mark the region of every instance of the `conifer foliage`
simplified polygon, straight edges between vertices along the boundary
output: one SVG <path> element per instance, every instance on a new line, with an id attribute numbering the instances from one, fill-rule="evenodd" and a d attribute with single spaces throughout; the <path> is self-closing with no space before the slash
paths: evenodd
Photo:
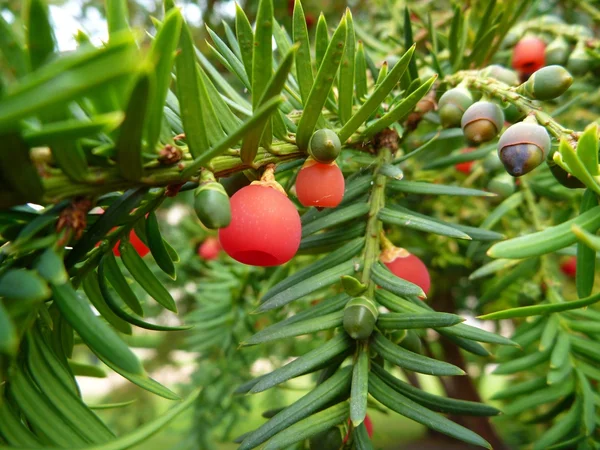
<path id="1" fill-rule="evenodd" d="M 241 449 L 374 449 L 378 425 L 368 411 L 382 410 L 408 418 L 452 439 L 486 448 L 531 444 L 533 449 L 600 449 L 599 382 L 600 293 L 594 291 L 600 225 L 597 111 L 572 90 L 598 89 L 592 74 L 600 60 L 600 44 L 582 24 L 568 24 L 556 16 L 535 16 L 538 1 L 472 2 L 445 10 L 414 4 L 414 12 L 396 2 L 376 2 L 353 15 L 349 8 L 336 20 L 321 14 L 313 30 L 300 0 L 294 1 L 292 18 L 276 17 L 273 0 L 259 0 L 253 20 L 237 5 L 235 19 L 220 30 L 208 29 L 202 46 L 174 1 L 164 0 L 164 11 L 146 35 L 131 28 L 127 0 L 105 0 L 109 39 L 97 46 L 81 31 L 74 52 L 58 52 L 46 0 L 25 0 L 22 18 L 10 23 L 0 14 L 0 448 L 127 448 L 140 444 L 191 407 L 195 422 L 185 440 L 194 448 L 209 449 L 219 439 L 236 441 Z M 177 402 L 162 415 L 119 436 L 81 396 L 76 376 L 103 376 L 111 370 L 148 393 Z M 133 349 L 145 329 L 164 337 L 154 349 L 186 350 L 198 355 L 193 387 L 178 389 L 153 380 Z M 239 420 L 254 393 L 276 392 L 305 374 L 308 385 L 299 398 L 264 413 L 265 422 L 245 434 L 237 433 Z M 471 380 L 494 362 L 494 374 L 509 380 L 488 405 L 477 392 Z M 185 218 L 180 227 L 195 240 L 187 248 L 162 212 L 179 200 L 198 216 Z M 475 315 L 493 325 L 500 319 L 515 326 L 510 339 L 497 328 L 464 323 Z M 448 395 L 436 395 L 422 388 L 417 373 L 436 377 Z M 587 125 L 563 113 L 585 106 Z M 520 432 L 507 436 L 487 419 L 505 412 L 495 423 Z M 80 354 L 94 355 L 99 364 L 78 362 Z M 596 8 L 582 1 L 593 20 L 600 20 Z M 254 366 L 267 358 L 269 369 L 257 373 Z M 567 256 L 576 256 L 568 273 L 563 269 Z M 136 408 L 125 403 L 103 406 Z"/>

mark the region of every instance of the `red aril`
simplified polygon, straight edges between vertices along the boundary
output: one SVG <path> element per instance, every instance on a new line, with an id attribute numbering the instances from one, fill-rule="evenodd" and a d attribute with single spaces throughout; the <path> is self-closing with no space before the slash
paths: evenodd
<path id="1" fill-rule="evenodd" d="M 335 162 L 328 164 L 320 163 L 309 157 L 299 172 L 296 182 L 296 194 L 298 199 L 303 206 L 325 207 L 332 208 L 338 206 L 343 198 L 345 186 L 345 181 L 342 172 Z"/>
<path id="2" fill-rule="evenodd" d="M 431 284 L 429 272 L 426 266 L 421 259 L 404 249 L 391 246 L 385 249 L 380 256 L 381 260 L 392 273 L 398 277 L 417 285 L 424 291 L 425 295 L 429 294 L 430 284 Z"/>
<path id="3" fill-rule="evenodd" d="M 574 278 L 576 274 L 576 271 L 577 259 L 575 256 L 571 256 L 560 264 L 560 269 L 562 273 L 569 277 Z"/>
<path id="4" fill-rule="evenodd" d="M 231 213 L 232 219 L 230 225 L 219 230 L 219 240 L 225 252 L 234 259 L 245 264 L 259 266 L 274 266 L 283 264 L 291 259 L 297 251 L 300 244 L 301 234 L 301 224 L 299 215 L 294 205 L 289 199 L 279 184 L 274 180 L 273 169 L 267 169 L 261 180 L 241 189 L 231 197 Z"/>
<path id="5" fill-rule="evenodd" d="M 456 170 L 466 174 L 470 174 L 474 161 L 466 161 L 464 162 L 458 163 L 454 166 Z M 471 147 L 468 148 L 464 149 L 460 152 L 463 153 L 469 153 L 475 150 L 475 148 Z"/>
<path id="6" fill-rule="evenodd" d="M 523 76 L 527 77 L 532 74 L 545 65 L 545 50 L 546 46 L 543 40 L 534 36 L 528 36 L 521 39 L 515 46 L 513 50 L 512 67 Z"/>
<path id="7" fill-rule="evenodd" d="M 208 261 L 217 259 L 220 251 L 221 251 L 221 246 L 217 237 L 209 236 L 202 242 L 198 249 L 198 254 L 201 259 Z"/>
<path id="8" fill-rule="evenodd" d="M 150 251 L 148 247 L 144 243 L 136 234 L 132 229 L 129 234 L 129 238 L 130 242 L 138 254 L 142 257 L 146 256 Z M 120 244 L 120 241 L 118 241 L 113 248 L 113 252 L 115 256 L 119 257 L 121 256 L 120 252 L 118 248 Z"/>

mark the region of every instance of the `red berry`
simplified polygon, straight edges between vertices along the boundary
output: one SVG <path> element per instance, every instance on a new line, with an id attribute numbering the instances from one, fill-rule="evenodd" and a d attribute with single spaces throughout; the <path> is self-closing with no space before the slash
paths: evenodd
<path id="1" fill-rule="evenodd" d="M 469 174 L 471 170 L 474 163 L 474 161 L 467 161 L 456 164 L 455 167 L 456 170 L 466 174 Z M 462 150 L 461 153 L 469 153 L 475 150 L 476 149 L 471 147 Z"/>
<path id="2" fill-rule="evenodd" d="M 198 248 L 198 254 L 201 259 L 208 261 L 217 259 L 220 251 L 221 250 L 221 246 L 218 239 L 211 236 L 206 238 Z"/>
<path id="3" fill-rule="evenodd" d="M 430 288 L 430 276 L 427 268 L 421 259 L 404 249 L 395 247 L 382 252 L 381 260 L 393 274 L 403 279 L 419 286 L 427 295 Z"/>
<path id="4" fill-rule="evenodd" d="M 327 164 L 323 164 L 309 158 L 299 172 L 296 182 L 296 195 L 301 204 L 305 206 L 328 207 L 332 208 L 338 206 L 343 198 L 345 186 L 345 181 L 342 173 L 336 163 Z"/>
<path id="5" fill-rule="evenodd" d="M 368 414 L 365 417 L 363 422 L 365 426 L 369 438 L 372 438 L 373 434 L 373 427 L 372 422 Z M 346 444 L 349 438 L 349 435 L 347 434 L 344 439 L 343 444 Z M 349 418 L 348 423 L 351 423 Z"/>
<path id="6" fill-rule="evenodd" d="M 134 230 L 130 230 L 129 237 L 130 242 L 133 246 L 137 253 L 142 257 L 146 256 L 149 252 L 148 248 L 140 238 L 135 234 Z M 120 257 L 121 256 L 120 252 L 118 248 L 120 244 L 118 240 L 113 249 L 114 256 Z"/>
<path id="7" fill-rule="evenodd" d="M 516 45 L 513 50 L 512 67 L 523 75 L 530 75 L 545 65 L 545 42 L 539 38 L 533 36 L 529 36 L 521 39 Z"/>
<path id="8" fill-rule="evenodd" d="M 286 195 L 275 188 L 259 184 L 253 184 L 239 190 L 231 198 L 231 213 L 232 219 L 230 225 L 219 230 L 219 240 L 226 253 L 234 259 L 245 264 L 259 266 L 271 266 L 280 265 L 290 260 L 296 253 L 300 244 L 301 234 L 301 224 L 299 215 L 293 203 L 288 199 Z"/>
<path id="9" fill-rule="evenodd" d="M 560 268 L 563 273 L 569 277 L 574 278 L 576 274 L 576 271 L 577 259 L 575 256 L 571 256 L 563 262 L 561 263 Z"/>

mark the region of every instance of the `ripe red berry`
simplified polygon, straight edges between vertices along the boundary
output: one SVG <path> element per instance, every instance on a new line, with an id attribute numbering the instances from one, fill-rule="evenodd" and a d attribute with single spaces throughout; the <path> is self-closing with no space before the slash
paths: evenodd
<path id="1" fill-rule="evenodd" d="M 210 236 L 205 239 L 201 244 L 198 249 L 198 254 L 201 259 L 208 261 L 217 259 L 220 251 L 221 250 L 221 246 L 218 239 L 215 237 Z"/>
<path id="2" fill-rule="evenodd" d="M 513 50 L 512 67 L 521 74 L 526 76 L 530 75 L 545 65 L 545 50 L 546 46 L 543 40 L 534 36 L 529 36 L 521 39 L 515 46 Z"/>
<path id="3" fill-rule="evenodd" d="M 421 259 L 402 248 L 391 247 L 382 252 L 380 259 L 393 274 L 403 279 L 419 286 L 427 296 L 429 291 L 431 282 L 429 273 L 427 268 Z"/>
<path id="4" fill-rule="evenodd" d="M 465 174 L 469 174 L 471 170 L 474 163 L 474 161 L 466 161 L 464 162 L 458 163 L 455 165 L 455 169 Z M 462 150 L 461 153 L 469 153 L 475 150 L 476 149 L 471 147 Z"/>
<path id="5" fill-rule="evenodd" d="M 298 199 L 302 205 L 306 206 L 327 207 L 332 208 L 338 206 L 343 198 L 345 186 L 345 181 L 342 173 L 336 163 L 327 164 L 323 164 L 316 161 L 309 157 L 301 169 L 296 180 L 296 194 Z"/>
<path id="6" fill-rule="evenodd" d="M 135 234 L 134 230 L 130 230 L 129 237 L 130 242 L 138 254 L 142 257 L 146 256 L 149 252 L 148 248 L 140 238 Z M 120 244 L 120 241 L 118 241 L 113 248 L 113 252 L 115 256 L 119 257 L 121 256 L 120 252 L 118 248 Z"/>
<path id="7" fill-rule="evenodd" d="M 563 273 L 569 277 L 574 278 L 576 274 L 576 271 L 577 259 L 575 256 L 571 256 L 563 262 L 561 263 L 560 268 Z"/>
<path id="8" fill-rule="evenodd" d="M 234 259 L 245 264 L 259 266 L 271 266 L 280 265 L 288 261 L 294 256 L 298 249 L 301 237 L 301 224 L 299 215 L 295 207 L 285 194 L 268 183 L 259 182 L 241 189 L 231 197 L 231 213 L 232 219 L 230 225 L 219 230 L 219 240 L 225 252 Z"/>

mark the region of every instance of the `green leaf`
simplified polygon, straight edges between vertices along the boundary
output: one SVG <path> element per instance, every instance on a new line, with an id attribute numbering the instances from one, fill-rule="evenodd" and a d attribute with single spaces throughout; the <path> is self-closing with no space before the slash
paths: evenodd
<path id="1" fill-rule="evenodd" d="M 215 55 L 232 74 L 235 74 L 245 87 L 251 91 L 252 87 L 245 70 L 243 63 L 216 33 L 207 26 L 206 28 L 208 33 L 211 37 L 216 48 L 209 44 L 209 46 Z"/>
<path id="2" fill-rule="evenodd" d="M 397 225 L 401 227 L 408 228 L 435 234 L 461 239 L 471 240 L 470 236 L 453 227 L 442 224 L 436 221 L 429 220 L 410 213 L 411 212 L 400 211 L 387 207 L 379 210 L 378 217 L 383 223 Z"/>
<path id="3" fill-rule="evenodd" d="M 442 413 L 471 416 L 494 416 L 500 414 L 499 410 L 483 403 L 456 399 L 432 394 L 424 391 L 400 380 L 389 373 L 382 367 L 376 363 L 372 363 L 372 372 L 397 392 L 405 396 L 426 408 Z"/>
<path id="4" fill-rule="evenodd" d="M 151 271 L 129 241 L 123 238 L 119 246 L 119 250 L 121 254 L 121 258 L 125 266 L 131 275 L 150 296 L 165 308 L 173 312 L 177 312 L 177 308 L 174 300 L 169 292 Z"/>
<path id="5" fill-rule="evenodd" d="M 53 298 L 63 316 L 89 347 L 93 351 L 124 371 L 137 375 L 144 374 L 143 367 L 135 355 L 113 330 L 95 315 L 89 307 L 77 295 L 69 282 L 62 285 L 52 285 Z"/>
<path id="6" fill-rule="evenodd" d="M 109 37 L 112 41 L 113 36 L 124 30 L 129 30 L 129 26 L 128 19 L 129 15 L 127 3 L 127 0 L 106 0 L 106 17 L 108 25 Z"/>
<path id="7" fill-rule="evenodd" d="M 424 407 L 395 391 L 378 377 L 373 374 L 369 379 L 369 392 L 373 397 L 387 407 L 400 414 L 426 426 L 427 427 L 465 442 L 475 445 L 491 449 L 491 445 L 475 433 Z"/>
<path id="8" fill-rule="evenodd" d="M 292 68 L 294 57 L 297 47 L 292 47 L 275 72 L 262 92 L 261 97 L 253 104 L 254 110 L 258 111 L 263 106 L 270 100 L 279 96 L 284 87 L 289 74 Z M 270 133 L 267 125 L 270 115 L 265 115 L 260 123 L 251 131 L 244 138 L 240 152 L 240 156 L 243 162 L 247 164 L 251 164 L 255 158 L 258 151 L 259 144 L 261 143 L 261 137 Z"/>
<path id="9" fill-rule="evenodd" d="M 18 133 L 14 132 L 8 132 L 0 135 L 0 139 L 3 144 L 0 147 L 0 179 L 5 183 L 24 200 L 28 200 L 37 201 L 41 200 L 43 193 L 43 187 L 42 182 L 35 167 L 30 159 L 30 150 Z M 3 102 L 0 102 L 0 110 L 1 112 Z"/>
<path id="10" fill-rule="evenodd" d="M 254 111 L 266 100 L 270 98 L 264 95 L 268 88 L 273 70 L 273 53 L 272 46 L 274 13 L 273 4 L 273 0 L 259 0 L 256 18 L 254 36 L 254 43 L 252 65 L 252 106 Z M 272 137 L 272 128 L 269 120 L 267 120 L 264 136 L 262 138 L 266 146 L 270 146 Z M 250 158 L 250 152 L 246 155 L 242 148 L 242 160 L 247 163 L 251 163 L 254 158 Z M 281 92 L 280 88 L 277 93 Z"/>
<path id="11" fill-rule="evenodd" d="M 362 344 L 358 346 L 358 354 L 353 365 L 353 369 L 350 402 L 350 419 L 354 427 L 358 427 L 364 421 L 367 411 L 368 390 L 369 368 L 369 356 L 367 344 Z"/>
<path id="12" fill-rule="evenodd" d="M 598 151 L 598 124 L 593 123 L 587 126 L 585 131 L 578 139 L 576 152 L 579 159 L 589 174 L 593 176 L 597 176 L 600 175 L 600 171 Z"/>
<path id="13" fill-rule="evenodd" d="M 91 450 L 124 450 L 135 446 L 147 440 L 152 436 L 165 428 L 171 422 L 193 405 L 197 400 L 201 390 L 195 390 L 183 401 L 155 419 L 145 424 L 128 434 L 119 437 L 105 444 L 88 447 Z"/>
<path id="14" fill-rule="evenodd" d="M 342 325 L 343 315 L 343 311 L 337 311 L 332 313 L 290 324 L 284 327 L 275 325 L 274 327 L 268 327 L 253 335 L 240 344 L 244 346 L 255 345 L 285 338 L 298 336 L 336 328 Z"/>
<path id="15" fill-rule="evenodd" d="M 488 255 L 495 258 L 500 258 L 519 259 L 537 256 L 552 252 L 571 245 L 576 242 L 576 237 L 571 231 L 571 226 L 576 225 L 587 231 L 595 232 L 600 226 L 600 206 L 596 206 L 575 218 L 564 222 L 558 226 L 551 227 L 539 232 L 515 238 L 493 245 L 488 251 Z"/>
<path id="16" fill-rule="evenodd" d="M 402 57 L 381 83 L 377 87 L 355 114 L 349 120 L 337 134 L 343 144 L 377 109 L 395 87 L 403 74 L 406 70 L 414 52 L 414 47 L 411 47 Z"/>
<path id="17" fill-rule="evenodd" d="M 0 104 L 0 131 L 16 127 L 17 121 L 28 116 L 45 112 L 66 104 L 72 100 L 136 71 L 138 67 L 135 45 L 131 36 L 123 36 L 101 48 L 83 47 L 67 56 L 60 57 L 49 63 L 35 73 L 8 89 Z"/>
<path id="18" fill-rule="evenodd" d="M 499 400 L 510 399 L 512 400 L 516 397 L 532 393 L 537 391 L 547 386 L 546 377 L 544 376 L 539 377 L 516 383 L 517 384 L 512 384 L 502 390 L 495 393 L 491 398 L 493 400 Z"/>
<path id="19" fill-rule="evenodd" d="M 482 266 L 473 272 L 469 275 L 469 280 L 474 280 L 478 279 L 494 274 L 499 271 L 507 269 L 512 267 L 524 261 L 520 260 L 502 259 L 498 259 L 490 262 Z"/>
<path id="20" fill-rule="evenodd" d="M 166 13 L 162 26 L 158 31 L 152 43 L 151 49 L 148 55 L 148 59 L 154 68 L 156 82 L 154 92 L 149 101 L 147 117 L 144 134 L 147 148 L 150 152 L 153 152 L 159 139 L 160 131 L 163 119 L 163 113 L 168 91 L 172 80 L 172 70 L 175 58 L 175 53 L 181 32 L 182 20 L 181 12 L 177 8 L 173 8 Z"/>
<path id="21" fill-rule="evenodd" d="M 543 351 L 550 348 L 553 348 L 554 342 L 558 334 L 559 328 L 559 324 L 557 315 L 551 315 L 547 321 L 540 339 L 539 350 Z"/>
<path id="22" fill-rule="evenodd" d="M 15 76 L 19 78 L 25 75 L 29 69 L 25 47 L 19 36 L 14 33 L 11 25 L 7 23 L 3 16 L 0 15 L 0 52 L 3 56 L 4 60 L 15 72 Z"/>
<path id="23" fill-rule="evenodd" d="M 140 315 L 144 314 L 141 304 L 123 275 L 112 252 L 108 252 L 103 256 L 104 266 L 104 274 L 119 296 L 127 305 L 130 308 L 136 313 Z"/>
<path id="24" fill-rule="evenodd" d="M 348 416 L 348 406 L 347 402 L 343 402 L 319 412 L 291 426 L 273 437 L 264 448 L 264 450 L 277 450 L 294 443 L 302 441 L 307 438 L 330 428 L 345 421 Z"/>
<path id="25" fill-rule="evenodd" d="M 56 284 L 62 284 L 68 281 L 69 277 L 64 267 L 62 257 L 53 248 L 49 247 L 38 257 L 34 264 L 34 268 L 42 278 L 49 282 Z"/>
<path id="26" fill-rule="evenodd" d="M 36 272 L 24 269 L 10 269 L 0 276 L 0 297 L 15 301 L 31 303 L 40 302 L 50 297 L 51 292 L 45 280 L 39 276 Z"/>
<path id="27" fill-rule="evenodd" d="M 278 107 L 282 101 L 282 97 L 276 97 L 266 102 L 248 119 L 235 131 L 224 138 L 218 143 L 213 146 L 210 150 L 195 158 L 193 162 L 180 174 L 182 178 L 191 176 L 193 174 L 206 163 L 216 156 L 220 155 L 237 143 L 249 133 L 254 131 L 264 123 L 266 117 L 270 116 Z"/>
<path id="28" fill-rule="evenodd" d="M 568 141 L 566 138 L 561 138 L 558 152 L 554 153 L 553 158 L 556 163 L 562 166 L 566 165 L 569 170 L 566 170 L 583 183 L 590 189 L 600 195 L 600 184 L 590 172 L 579 157 L 578 154 Z"/>
<path id="29" fill-rule="evenodd" d="M 299 298 L 340 281 L 340 277 L 344 275 L 350 275 L 360 270 L 360 265 L 357 261 L 349 260 L 332 267 L 306 278 L 274 295 L 267 300 L 261 303 L 255 312 L 260 313 L 273 309 L 278 308 Z"/>
<path id="30" fill-rule="evenodd" d="M 16 354 L 19 345 L 19 341 L 17 337 L 16 329 L 3 305 L 3 302 L 0 301 L 0 354 L 3 354 L 11 356 Z"/>
<path id="31" fill-rule="evenodd" d="M 595 278 L 596 258 L 596 251 L 588 246 L 583 242 L 579 241 L 577 245 L 576 283 L 578 297 L 581 298 L 591 295 L 593 288 Z M 598 199 L 595 193 L 588 189 L 583 196 L 579 213 L 583 213 L 598 205 Z M 595 150 L 597 155 L 597 148 Z"/>
<path id="32" fill-rule="evenodd" d="M 321 65 L 326 53 L 329 43 L 329 33 L 325 15 L 321 12 L 318 19 L 317 24 L 315 36 L 315 64 L 318 69 Z"/>
<path id="33" fill-rule="evenodd" d="M 457 151 L 448 156 L 439 157 L 424 165 L 423 170 L 433 170 L 452 166 L 458 163 L 479 160 L 483 159 L 489 155 L 492 151 L 496 151 L 497 142 L 488 145 L 484 145 L 471 152 L 464 153 L 460 151 Z M 456 130 L 458 136 L 462 136 L 462 130 L 458 129 L 443 130 L 449 132 L 453 132 Z M 452 138 L 456 136 L 448 136 Z"/>
<path id="34" fill-rule="evenodd" d="M 306 150 L 316 124 L 323 108 L 326 102 L 336 74 L 340 65 L 343 55 L 345 45 L 347 25 L 346 24 L 346 16 L 344 16 L 332 37 L 323 60 L 304 106 L 303 112 L 298 125 L 296 136 L 296 143 L 301 150 Z"/>
<path id="35" fill-rule="evenodd" d="M 95 135 L 101 133 L 107 133 L 114 130 L 123 122 L 124 115 L 121 111 L 106 114 L 93 116 L 85 121 L 73 119 L 56 122 L 48 124 L 44 124 L 41 128 L 24 130 L 22 134 L 24 141 L 31 147 L 50 145 L 56 143 L 66 143 L 84 137 Z"/>
<path id="36" fill-rule="evenodd" d="M 578 398 L 569 411 L 564 415 L 550 428 L 543 433 L 535 442 L 533 446 L 533 450 L 545 450 L 549 448 L 549 446 L 568 436 L 571 431 L 572 430 L 577 427 L 578 423 L 581 419 L 581 411 L 582 407 L 581 402 Z"/>
<path id="37" fill-rule="evenodd" d="M 426 95 L 437 78 L 437 75 L 433 75 L 413 92 L 407 97 L 400 102 L 392 109 L 382 117 L 372 124 L 367 127 L 363 134 L 368 137 L 373 136 L 382 130 L 392 125 L 393 123 L 404 120 L 422 98 Z"/>
<path id="38" fill-rule="evenodd" d="M 339 115 L 340 121 L 343 125 L 349 120 L 352 115 L 352 111 L 354 95 L 355 61 L 356 41 L 352 16 L 349 7 L 346 10 L 346 25 L 347 23 L 346 39 L 344 47 L 344 52 L 340 67 L 338 90 L 339 92 Z"/>
<path id="39" fill-rule="evenodd" d="M 500 364 L 493 372 L 493 374 L 500 375 L 507 375 L 529 369 L 545 362 L 550 358 L 550 349 L 534 353 Z"/>
<path id="40" fill-rule="evenodd" d="M 411 48 L 414 44 L 411 19 L 411 15 L 408 7 L 405 7 L 404 12 L 404 40 L 405 48 L 407 49 Z M 411 60 L 408 67 L 411 80 L 415 80 L 419 78 L 417 69 L 416 60 Z"/>
<path id="41" fill-rule="evenodd" d="M 399 295 L 416 295 L 421 297 L 425 297 L 424 291 L 417 285 L 398 277 L 389 271 L 389 269 L 380 262 L 378 262 L 372 266 L 371 275 L 372 280 L 378 285 L 384 289 Z"/>
<path id="42" fill-rule="evenodd" d="M 117 158 L 119 162 L 118 167 L 121 174 L 124 178 L 133 181 L 139 181 L 144 174 L 142 153 L 143 151 L 143 140 L 144 124 L 149 111 L 150 101 L 154 94 L 152 74 L 148 71 L 144 71 L 140 75 L 134 86 L 130 96 L 125 114 L 125 119 L 119 131 L 119 137 L 116 143 Z"/>
<path id="43" fill-rule="evenodd" d="M 45 64 L 49 59 L 55 50 L 56 42 L 52 26 L 50 23 L 48 7 L 43 0 L 27 0 L 23 6 L 25 26 L 27 33 L 27 45 L 29 56 L 31 69 L 35 70 Z"/>
<path id="44" fill-rule="evenodd" d="M 354 239 L 338 249 L 330 253 L 325 257 L 294 273 L 272 287 L 262 296 L 261 301 L 265 302 L 277 294 L 295 285 L 303 280 L 318 274 L 327 269 L 347 261 L 361 251 L 364 246 L 364 237 Z"/>
<path id="45" fill-rule="evenodd" d="M 364 422 L 357 427 L 353 429 L 353 433 L 354 443 L 356 447 L 356 450 L 374 450 L 374 448 L 365 425 Z"/>
<path id="46" fill-rule="evenodd" d="M 580 397 L 582 400 L 582 404 L 583 430 L 586 436 L 591 436 L 594 432 L 596 428 L 595 421 L 595 407 L 594 394 L 591 386 L 585 375 L 580 370 L 576 370 L 577 382 L 579 389 Z"/>
<path id="47" fill-rule="evenodd" d="M 310 92 L 313 86 L 314 80 L 313 72 L 310 53 L 310 46 L 305 16 L 300 0 L 296 0 L 294 4 L 293 17 L 292 21 L 293 27 L 293 42 L 299 45 L 295 58 L 296 68 L 296 76 L 298 83 L 301 97 L 303 105 L 306 105 Z"/>
<path id="48" fill-rule="evenodd" d="M 350 206 L 347 206 L 340 209 L 336 209 L 327 215 L 303 225 L 302 234 L 303 237 L 310 235 L 325 228 L 332 227 L 364 216 L 369 212 L 369 207 L 368 203 L 355 203 Z"/>
<path id="49" fill-rule="evenodd" d="M 362 42 L 358 40 L 357 45 L 357 49 L 355 63 L 355 75 L 356 95 L 358 99 L 361 103 L 366 99 L 368 93 L 367 80 L 367 70 L 365 52 L 364 46 Z"/>
<path id="50" fill-rule="evenodd" d="M 315 368 L 319 367 L 324 363 L 341 354 L 353 346 L 354 342 L 344 333 L 340 333 L 325 343 L 301 356 L 289 363 L 264 376 L 251 388 L 250 393 L 256 393 L 261 392 L 286 381 L 290 379 L 306 373 Z"/>
<path id="51" fill-rule="evenodd" d="M 236 30 L 236 35 L 239 45 L 243 63 L 248 78 L 251 84 L 252 82 L 252 71 L 253 49 L 254 37 L 251 25 L 245 13 L 238 3 L 236 3 L 236 16 L 235 20 Z"/>
<path id="52" fill-rule="evenodd" d="M 91 271 L 83 277 L 82 286 L 85 294 L 90 302 L 105 320 L 116 330 L 124 334 L 131 335 L 132 333 L 132 327 L 127 321 L 116 315 L 113 311 L 107 304 L 101 292 L 96 271 Z"/>
<path id="53" fill-rule="evenodd" d="M 143 321 L 133 313 L 130 313 L 122 300 L 114 296 L 109 289 L 105 275 L 105 257 L 100 262 L 98 270 L 98 280 L 101 293 L 108 307 L 119 317 L 129 323 L 145 329 L 157 331 L 180 331 L 190 329 L 192 326 L 180 326 L 176 327 L 159 325 Z"/>
<path id="54" fill-rule="evenodd" d="M 377 324 L 378 328 L 384 330 L 398 330 L 403 329 L 426 328 L 451 327 L 464 321 L 464 319 L 458 315 L 447 313 L 439 313 L 435 312 L 429 313 L 391 313 L 381 314 L 378 319 Z"/>
<path id="55" fill-rule="evenodd" d="M 465 375 L 465 371 L 454 365 L 412 352 L 394 344 L 379 332 L 374 332 L 372 336 L 371 343 L 372 349 L 382 357 L 388 361 L 405 369 L 424 374 L 441 376 L 446 375 Z"/>
<path id="56" fill-rule="evenodd" d="M 158 266 L 168 275 L 174 280 L 176 279 L 175 267 L 166 246 L 161 234 L 157 218 L 155 212 L 150 212 L 147 217 L 145 223 L 146 234 L 149 248 Z"/>
<path id="57" fill-rule="evenodd" d="M 254 431 L 245 436 L 238 450 L 250 450 L 258 446 L 276 434 L 288 428 L 299 421 L 309 416 L 341 395 L 349 391 L 351 380 L 351 368 L 348 366 L 338 371 L 331 377 L 317 386 L 291 405 L 285 408 L 278 413 L 266 423 Z"/>
<path id="58" fill-rule="evenodd" d="M 187 142 L 190 152 L 194 158 L 198 158 L 208 149 L 209 145 L 208 137 L 206 131 L 206 119 L 204 116 L 204 110 L 200 100 L 202 97 L 198 80 L 200 79 L 199 69 L 196 64 L 195 59 L 195 53 L 192 35 L 187 23 L 183 22 L 181 31 L 181 35 L 179 45 L 181 50 L 176 58 L 177 80 L 177 96 L 179 100 L 181 112 L 181 118 Z"/>
<path id="59" fill-rule="evenodd" d="M 393 191 L 413 194 L 434 195 L 465 196 L 471 196 L 492 197 L 496 196 L 494 193 L 468 188 L 458 186 L 444 185 L 432 183 L 413 181 L 401 181 L 391 180 L 386 186 Z"/>
<path id="60" fill-rule="evenodd" d="M 588 247 L 596 251 L 600 251 L 600 237 L 593 234 L 580 228 L 580 227 L 576 225 L 572 225 L 571 230 L 576 236 L 579 241 L 583 243 Z"/>
<path id="61" fill-rule="evenodd" d="M 201 69 L 200 74 L 207 93 L 208 100 L 212 105 L 215 114 L 225 134 L 217 128 L 217 135 L 213 139 L 217 137 L 223 139 L 226 134 L 232 133 L 239 127 L 242 122 L 231 110 L 206 73 Z"/>

